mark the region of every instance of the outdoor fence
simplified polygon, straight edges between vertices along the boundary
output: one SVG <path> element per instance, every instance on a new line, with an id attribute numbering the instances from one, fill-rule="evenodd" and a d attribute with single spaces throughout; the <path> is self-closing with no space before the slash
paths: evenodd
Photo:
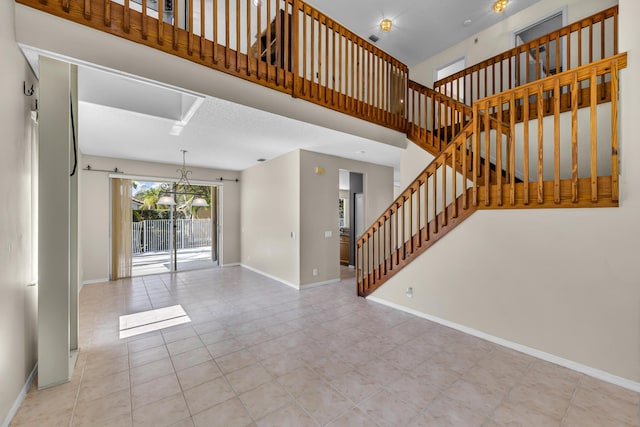
<path id="1" fill-rule="evenodd" d="M 172 249 L 171 238 L 171 220 L 146 220 L 132 223 L 132 251 L 134 255 L 157 252 L 166 252 Z M 179 219 L 175 220 L 176 226 L 176 241 L 177 249 L 185 249 L 212 246 L 212 223 L 211 219 Z"/>

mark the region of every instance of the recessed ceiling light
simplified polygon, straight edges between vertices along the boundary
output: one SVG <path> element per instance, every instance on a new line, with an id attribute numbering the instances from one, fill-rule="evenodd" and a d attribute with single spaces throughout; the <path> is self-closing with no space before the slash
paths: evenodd
<path id="1" fill-rule="evenodd" d="M 493 8 L 494 12 L 499 13 L 505 12 L 503 11 L 506 10 L 508 4 L 508 0 L 496 0 L 494 4 L 493 3 Z"/>
<path id="2" fill-rule="evenodd" d="M 390 19 L 386 18 L 382 20 L 379 25 L 381 30 L 384 32 L 388 32 L 391 30 L 392 26 L 392 22 Z"/>
<path id="3" fill-rule="evenodd" d="M 472 20 L 471 19 L 467 19 L 463 22 L 463 26 L 469 26 L 472 22 Z"/>

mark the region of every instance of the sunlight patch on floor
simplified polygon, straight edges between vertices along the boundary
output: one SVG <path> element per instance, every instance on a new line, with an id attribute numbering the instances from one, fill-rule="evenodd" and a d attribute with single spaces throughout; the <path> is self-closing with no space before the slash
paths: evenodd
<path id="1" fill-rule="evenodd" d="M 154 331 L 181 324 L 190 322 L 191 320 L 180 304 L 168 307 L 120 316 L 119 320 L 119 324 L 120 339 L 131 337 L 137 335 Z"/>

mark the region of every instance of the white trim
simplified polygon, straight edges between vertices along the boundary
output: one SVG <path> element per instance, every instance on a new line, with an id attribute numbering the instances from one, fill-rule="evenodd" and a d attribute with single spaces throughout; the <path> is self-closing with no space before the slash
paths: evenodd
<path id="1" fill-rule="evenodd" d="M 293 288 L 297 290 L 300 290 L 300 286 L 284 280 L 275 276 L 269 274 L 255 268 L 246 265 L 241 263 L 240 266 L 254 272 L 279 282 Z"/>
<path id="2" fill-rule="evenodd" d="M 15 401 L 4 420 L 1 427 L 8 427 L 15 416 L 20 407 L 24 400 L 34 380 L 38 370 L 38 366 L 37 361 L 21 390 Z"/>
<path id="3" fill-rule="evenodd" d="M 326 281 L 318 282 L 307 284 L 300 285 L 300 289 L 302 290 L 317 287 L 326 285 L 336 283 L 340 281 L 340 277 L 335 279 L 331 279 Z"/>
<path id="4" fill-rule="evenodd" d="M 235 263 L 223 264 L 220 266 L 223 268 L 227 267 L 242 266 L 241 263 L 237 262 L 233 262 Z"/>
<path id="5" fill-rule="evenodd" d="M 115 173 L 110 173 L 107 177 L 112 178 L 130 179 L 135 181 L 154 182 L 165 183 L 174 182 L 178 182 L 180 178 L 170 177 L 164 177 L 137 175 L 133 174 Z M 215 186 L 220 186 L 220 187 L 224 185 L 224 181 L 220 181 L 215 179 L 209 180 L 194 180 L 190 179 L 189 182 L 194 185 Z"/>
<path id="6" fill-rule="evenodd" d="M 109 279 L 107 278 L 100 278 L 102 279 L 98 279 L 86 280 L 82 282 L 82 286 L 87 285 L 96 284 L 100 283 L 109 282 Z"/>
<path id="7" fill-rule="evenodd" d="M 539 350 L 520 344 L 462 325 L 394 303 L 370 295 L 366 299 L 434 322 L 514 350 L 570 369 L 609 383 L 640 393 L 640 383 L 567 359 Z"/>

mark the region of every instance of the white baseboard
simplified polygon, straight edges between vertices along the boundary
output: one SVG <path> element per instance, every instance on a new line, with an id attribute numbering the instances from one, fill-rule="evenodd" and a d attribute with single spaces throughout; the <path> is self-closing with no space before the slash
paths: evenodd
<path id="1" fill-rule="evenodd" d="M 264 272 L 258 269 L 248 266 L 244 264 L 240 264 L 240 266 L 254 272 L 264 276 L 271 279 L 279 282 L 295 289 L 300 290 L 300 286 L 289 282 L 277 277 Z"/>
<path id="2" fill-rule="evenodd" d="M 636 392 L 640 392 L 640 383 L 567 359 L 495 336 L 486 333 L 466 326 L 462 325 L 394 303 L 372 296 L 370 296 L 366 299 L 434 322 L 460 331 L 531 356 L 550 362 L 607 382 Z"/>
<path id="3" fill-rule="evenodd" d="M 2 423 L 2 427 L 8 427 L 15 416 L 26 396 L 34 380 L 37 373 L 38 367 L 37 363 L 36 363 L 20 392 L 9 412 Z"/>
<path id="4" fill-rule="evenodd" d="M 82 282 L 82 286 L 90 284 L 95 284 L 107 282 L 110 280 L 107 278 L 103 278 L 105 279 L 98 279 L 86 280 Z"/>
<path id="5" fill-rule="evenodd" d="M 336 283 L 340 281 L 340 280 L 341 279 L 337 278 L 336 279 L 332 279 L 325 281 L 320 282 L 316 282 L 308 284 L 301 285 L 300 288 L 301 290 L 306 289 L 313 288 L 330 284 Z"/>
<path id="6" fill-rule="evenodd" d="M 221 267 L 229 267 L 240 266 L 242 265 L 238 262 L 236 262 L 234 263 L 222 264 Z"/>

